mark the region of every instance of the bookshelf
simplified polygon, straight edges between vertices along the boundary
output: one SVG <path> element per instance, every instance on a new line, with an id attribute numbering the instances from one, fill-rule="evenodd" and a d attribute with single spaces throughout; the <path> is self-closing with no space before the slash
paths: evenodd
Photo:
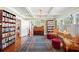
<path id="1" fill-rule="evenodd" d="M 16 15 L 13 14 L 4 10 L 0 10 L 0 51 L 1 51 L 12 44 L 13 43 L 15 42 L 15 36 L 16 22 Z"/>
<path id="2" fill-rule="evenodd" d="M 47 34 L 52 34 L 53 30 L 55 27 L 55 21 L 53 20 L 47 20 Z"/>

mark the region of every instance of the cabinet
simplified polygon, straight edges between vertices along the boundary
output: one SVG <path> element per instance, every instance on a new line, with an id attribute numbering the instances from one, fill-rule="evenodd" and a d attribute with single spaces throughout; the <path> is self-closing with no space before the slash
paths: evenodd
<path id="1" fill-rule="evenodd" d="M 15 36 L 16 22 L 16 15 L 13 14 L 4 10 L 0 10 L 0 51 L 1 51 L 12 44 L 13 43 L 15 42 Z"/>

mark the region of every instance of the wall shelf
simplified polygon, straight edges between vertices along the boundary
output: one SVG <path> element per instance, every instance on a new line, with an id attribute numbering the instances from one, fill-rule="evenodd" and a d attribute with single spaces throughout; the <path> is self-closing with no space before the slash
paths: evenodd
<path id="1" fill-rule="evenodd" d="M 54 28 L 55 28 L 55 21 L 53 20 L 48 20 L 47 23 L 47 34 L 51 34 L 52 33 Z"/>

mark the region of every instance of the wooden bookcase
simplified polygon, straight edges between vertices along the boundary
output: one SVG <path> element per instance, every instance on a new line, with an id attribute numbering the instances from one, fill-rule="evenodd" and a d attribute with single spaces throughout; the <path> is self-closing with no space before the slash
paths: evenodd
<path id="1" fill-rule="evenodd" d="M 13 14 L 4 10 L 0 10 L 0 51 L 1 51 L 9 46 L 15 42 L 15 36 L 16 22 L 16 15 Z"/>
<path id="2" fill-rule="evenodd" d="M 53 30 L 55 27 L 55 21 L 53 20 L 47 20 L 47 34 L 52 34 Z"/>

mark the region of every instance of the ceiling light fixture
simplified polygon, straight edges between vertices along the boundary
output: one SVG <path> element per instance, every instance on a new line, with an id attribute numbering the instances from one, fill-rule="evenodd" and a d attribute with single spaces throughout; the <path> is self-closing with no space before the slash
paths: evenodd
<path id="1" fill-rule="evenodd" d="M 38 16 L 41 20 L 42 14 L 42 9 L 39 9 L 39 13 Z"/>

